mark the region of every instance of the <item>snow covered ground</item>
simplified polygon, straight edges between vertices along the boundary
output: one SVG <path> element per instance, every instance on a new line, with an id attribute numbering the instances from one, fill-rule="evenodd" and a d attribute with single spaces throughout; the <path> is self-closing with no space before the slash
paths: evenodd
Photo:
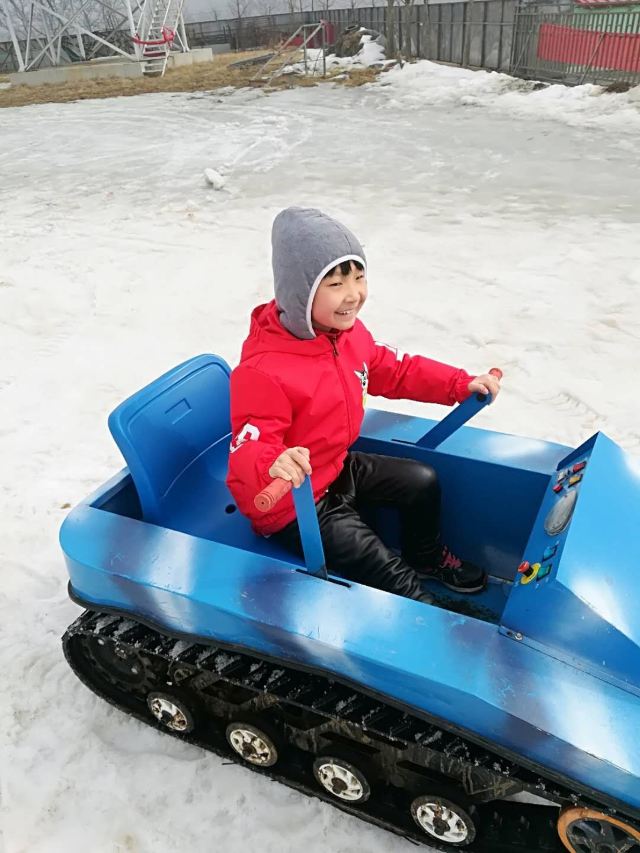
<path id="1" fill-rule="evenodd" d="M 384 67 L 388 65 L 394 65 L 395 61 L 386 59 L 383 47 L 375 41 L 370 34 L 362 34 L 360 41 L 360 50 L 353 56 L 340 57 L 333 54 L 328 55 L 323 67 L 323 51 L 319 49 L 307 49 L 307 56 L 306 67 L 304 61 L 291 64 L 285 67 L 282 73 L 293 73 L 322 76 L 324 72 L 324 66 L 328 72 L 338 69 L 348 70 L 372 66 Z"/>
<path id="2" fill-rule="evenodd" d="M 59 637 L 78 611 L 66 598 L 66 577 L 56 533 L 69 506 L 122 466 L 106 425 L 107 414 L 125 396 L 179 361 L 199 352 L 216 352 L 235 364 L 253 304 L 270 297 L 269 229 L 276 211 L 292 203 L 318 206 L 345 220 L 364 241 L 370 265 L 370 300 L 363 317 L 380 339 L 479 371 L 499 364 L 506 374 L 499 403 L 482 416 L 483 426 L 576 444 L 600 428 L 640 457 L 640 403 L 637 379 L 640 344 L 640 172 L 637 144 L 640 115 L 639 94 L 603 95 L 592 87 L 531 91 L 530 85 L 509 78 L 421 64 L 385 74 L 381 84 L 355 90 L 324 86 L 266 95 L 258 91 L 162 95 L 20 108 L 0 111 L 0 525 L 1 820 L 1 853 L 158 853 L 253 850 L 270 853 L 413 850 L 413 846 L 234 766 L 160 735 L 110 709 L 78 683 L 61 657 Z M 202 176 L 206 167 L 225 175 L 225 187 L 217 192 Z M 430 414 L 438 408 L 376 401 L 377 405 Z"/>

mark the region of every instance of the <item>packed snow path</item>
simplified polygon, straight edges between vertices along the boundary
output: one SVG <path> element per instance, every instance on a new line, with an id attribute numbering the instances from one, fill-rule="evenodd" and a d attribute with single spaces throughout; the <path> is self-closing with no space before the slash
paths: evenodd
<path id="1" fill-rule="evenodd" d="M 65 853 L 258 851 L 262 853 L 413 851 L 414 846 L 143 726 L 111 709 L 76 680 L 61 657 L 59 637 L 78 611 L 66 598 L 66 574 L 56 534 L 67 509 L 122 466 L 106 427 L 107 414 L 127 395 L 178 362 L 200 352 L 215 352 L 235 364 L 253 305 L 270 298 L 269 230 L 274 214 L 289 203 L 317 206 L 345 221 L 363 241 L 370 266 L 370 301 L 362 316 L 379 339 L 480 372 L 496 364 L 504 369 L 504 390 L 496 406 L 481 415 L 482 426 L 576 445 L 600 428 L 640 457 L 640 402 L 637 381 L 640 340 L 640 168 L 637 155 L 640 103 L 637 94 L 611 96 L 591 87 L 537 91 L 515 80 L 422 64 L 385 74 L 382 85 L 350 90 L 325 86 L 266 95 L 257 91 L 158 95 L 0 110 L 0 423 L 1 712 L 0 849 L 5 853 Z M 377 400 L 371 404 L 440 416 L 439 408 Z M 202 174 L 209 167 L 225 177 L 224 187 L 216 192 Z"/>

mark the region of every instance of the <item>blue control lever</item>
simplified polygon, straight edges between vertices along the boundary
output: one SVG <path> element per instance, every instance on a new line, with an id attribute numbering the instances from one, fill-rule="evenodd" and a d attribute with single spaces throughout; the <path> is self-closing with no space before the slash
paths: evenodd
<path id="1" fill-rule="evenodd" d="M 319 525 L 310 477 L 306 476 L 301 486 L 293 491 L 293 497 L 307 571 L 312 574 L 327 580 L 327 572 Z"/>
<path id="2" fill-rule="evenodd" d="M 293 497 L 306 566 L 308 572 L 326 580 L 327 576 L 324 554 L 310 476 L 306 476 L 300 487 L 293 489 Z M 276 478 L 254 498 L 254 504 L 259 511 L 266 512 L 273 508 L 277 502 L 292 490 L 292 482 L 280 478 Z"/>
<path id="3" fill-rule="evenodd" d="M 428 449 L 433 449 L 438 446 L 488 404 L 492 402 L 491 394 L 472 394 L 430 430 L 420 439 L 416 442 L 417 446 Z M 499 368 L 493 368 L 488 372 L 501 380 L 503 374 Z"/>

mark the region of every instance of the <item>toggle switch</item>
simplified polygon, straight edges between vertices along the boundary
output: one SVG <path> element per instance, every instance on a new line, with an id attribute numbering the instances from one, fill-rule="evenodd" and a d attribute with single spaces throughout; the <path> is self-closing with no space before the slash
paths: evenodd
<path id="1" fill-rule="evenodd" d="M 549 563 L 542 566 L 537 573 L 536 578 L 538 581 L 550 574 L 552 567 L 552 563 Z"/>

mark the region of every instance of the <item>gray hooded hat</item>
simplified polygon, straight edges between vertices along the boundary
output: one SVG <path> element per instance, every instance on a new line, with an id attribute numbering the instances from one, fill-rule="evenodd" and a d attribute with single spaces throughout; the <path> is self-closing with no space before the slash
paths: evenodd
<path id="1" fill-rule="evenodd" d="M 316 209 L 291 207 L 280 212 L 274 220 L 272 231 L 272 260 L 276 302 L 279 309 L 281 322 L 287 330 L 299 339 L 312 339 L 316 337 L 311 321 L 311 307 L 317 289 L 323 277 L 340 262 L 348 260 L 359 261 L 366 269 L 366 259 L 360 243 L 350 230 L 340 223 Z"/>

